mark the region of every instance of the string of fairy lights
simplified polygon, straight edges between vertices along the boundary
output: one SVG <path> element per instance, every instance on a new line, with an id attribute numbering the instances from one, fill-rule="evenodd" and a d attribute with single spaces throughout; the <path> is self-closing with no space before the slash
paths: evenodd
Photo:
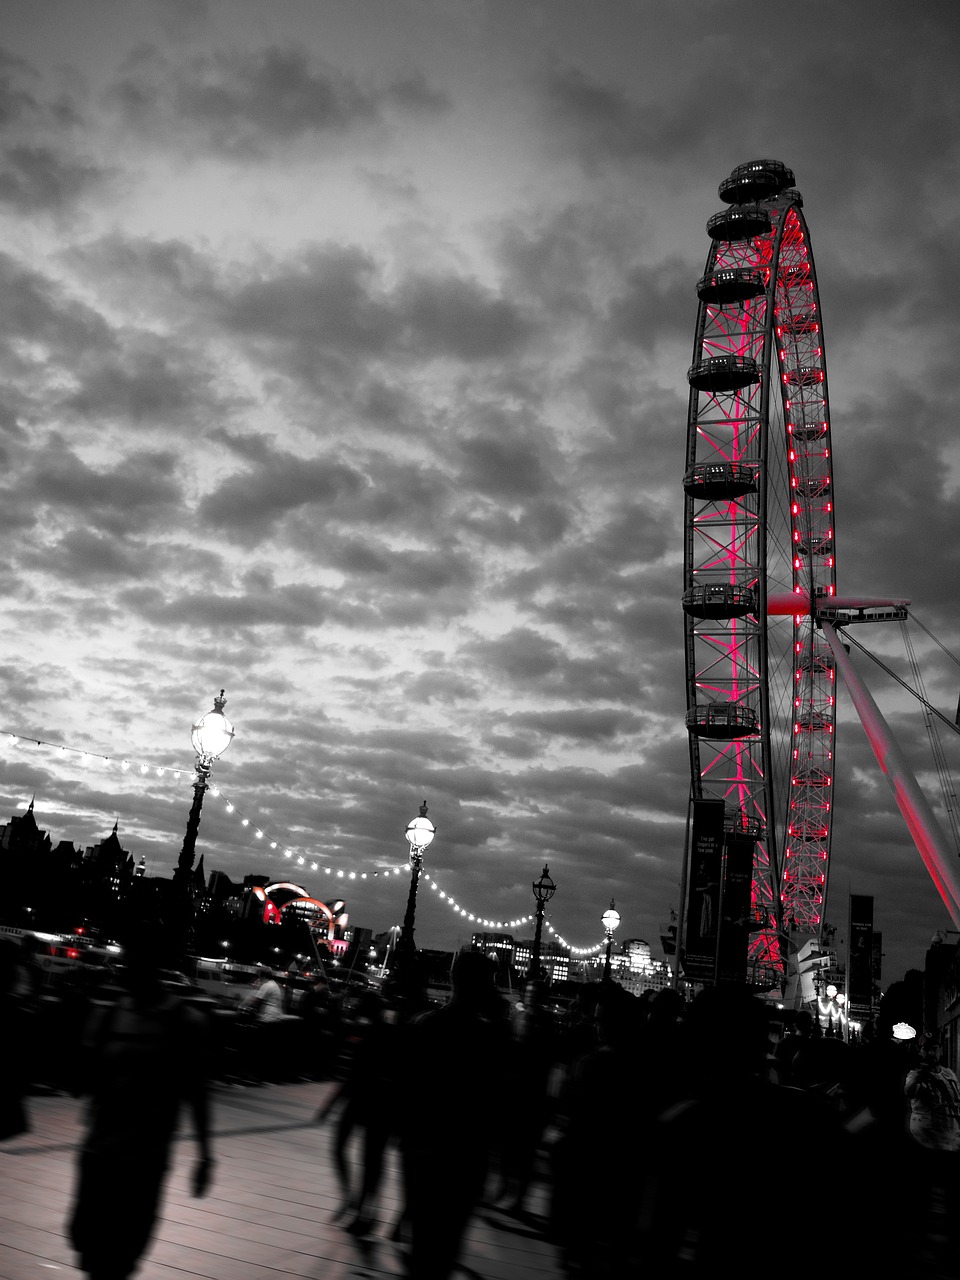
<path id="1" fill-rule="evenodd" d="M 409 869 L 408 861 L 367 872 L 335 867 L 313 859 L 275 839 L 262 824 L 244 814 L 216 783 L 210 783 L 207 788 L 210 795 L 221 802 L 224 812 L 234 816 L 243 827 L 251 828 L 255 839 L 265 841 L 267 848 L 277 851 L 292 863 L 338 880 L 365 880 L 400 875 Z M 194 770 L 90 752 L 86 749 L 47 741 L 7 730 L 0 730 L 11 746 L 23 745 L 49 749 L 61 757 L 78 756 L 83 767 L 118 766 L 122 772 L 160 778 L 169 777 L 176 782 L 183 776 L 194 777 Z M 487 929 L 515 929 L 533 922 L 534 916 L 525 915 L 509 920 L 493 920 L 470 911 L 444 890 L 432 876 L 424 872 L 424 879 L 442 902 L 461 918 Z M 579 947 L 568 942 L 545 918 L 544 925 L 559 946 L 577 956 L 588 956 L 598 953 L 604 946 L 603 941 L 588 947 Z"/>

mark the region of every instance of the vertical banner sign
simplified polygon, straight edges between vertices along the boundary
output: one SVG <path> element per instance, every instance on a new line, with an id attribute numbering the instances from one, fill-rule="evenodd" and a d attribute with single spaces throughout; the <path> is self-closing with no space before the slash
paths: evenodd
<path id="1" fill-rule="evenodd" d="M 704 799 L 693 801 L 693 812 L 687 906 L 683 959 L 683 973 L 687 979 L 712 985 L 716 982 L 717 949 L 724 832 L 723 828 L 724 804 L 722 800 Z"/>
<path id="2" fill-rule="evenodd" d="M 872 896 L 850 894 L 849 900 L 848 954 L 847 973 L 847 995 L 850 1006 L 868 1014 L 872 1006 L 873 988 L 873 907 L 874 901 Z"/>
<path id="3" fill-rule="evenodd" d="M 721 887 L 717 985 L 742 986 L 746 979 L 749 936 L 751 919 L 751 898 L 755 844 L 754 839 L 732 834 L 726 838 L 723 879 Z"/>

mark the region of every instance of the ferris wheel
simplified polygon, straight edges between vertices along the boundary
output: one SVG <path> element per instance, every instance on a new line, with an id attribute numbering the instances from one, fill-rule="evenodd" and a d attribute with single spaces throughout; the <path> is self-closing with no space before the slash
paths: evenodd
<path id="1" fill-rule="evenodd" d="M 817 610 L 837 592 L 829 404 L 819 292 L 803 204 L 790 169 L 777 160 L 760 160 L 738 166 L 718 187 L 725 207 L 706 222 L 709 245 L 704 273 L 695 286 L 699 302 L 691 367 L 684 486 L 685 568 L 683 599 L 691 801 L 721 800 L 725 835 L 754 843 L 745 977 L 766 983 L 782 979 L 789 951 L 821 938 L 830 859 L 836 716 L 836 662 L 815 621 Z"/>

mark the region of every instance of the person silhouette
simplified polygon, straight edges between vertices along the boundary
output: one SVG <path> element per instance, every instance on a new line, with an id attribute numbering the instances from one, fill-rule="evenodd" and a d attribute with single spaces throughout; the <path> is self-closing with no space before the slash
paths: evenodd
<path id="1" fill-rule="evenodd" d="M 95 1009 L 87 1023 L 81 1045 L 81 1075 L 76 1092 L 88 1095 L 87 1129 L 80 1151 L 75 1192 L 68 1222 L 69 1237 L 88 1280 L 122 1280 L 131 1275 L 151 1239 L 168 1168 L 170 1150 L 182 1101 L 189 1103 L 199 1154 L 192 1176 L 192 1194 L 202 1197 L 208 1186 L 212 1167 L 207 1090 L 209 1040 L 206 1017 L 164 988 L 157 965 L 163 936 L 159 928 L 144 926 L 132 933 L 125 949 L 122 990 L 115 1003 Z"/>
<path id="2" fill-rule="evenodd" d="M 396 1094 L 407 1220 L 410 1234 L 409 1274 L 419 1280 L 444 1280 L 453 1273 L 472 1212 L 484 1192 L 490 1157 L 498 1137 L 497 1119 L 502 1112 L 502 1089 L 509 1061 L 510 1033 L 490 960 L 480 952 L 462 952 L 456 956 L 451 974 L 452 994 L 448 1004 L 420 1015 L 405 1030 L 402 1047 L 403 1080 Z"/>

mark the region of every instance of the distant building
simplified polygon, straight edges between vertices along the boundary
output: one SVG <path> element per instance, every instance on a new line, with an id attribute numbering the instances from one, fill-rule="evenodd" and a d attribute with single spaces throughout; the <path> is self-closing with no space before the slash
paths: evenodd
<path id="1" fill-rule="evenodd" d="M 540 968 L 545 971 L 548 982 L 566 981 L 570 975 L 570 954 L 554 942 L 541 942 L 540 955 Z M 514 967 L 522 978 L 528 974 L 533 958 L 534 939 L 516 941 L 514 952 Z"/>
<path id="2" fill-rule="evenodd" d="M 32 799 L 24 815 L 12 816 L 9 823 L 0 828 L 0 851 L 9 855 L 11 859 L 22 857 L 32 859 L 39 857 L 46 859 L 51 853 L 51 838 L 46 832 L 39 829 L 37 825 L 34 810 L 34 802 Z M 9 865 L 6 857 L 3 865 Z"/>
<path id="3" fill-rule="evenodd" d="M 117 820 L 111 833 L 96 845 L 87 847 L 81 863 L 81 874 L 93 890 L 105 891 L 115 898 L 125 898 L 134 874 L 134 857 L 123 849 L 119 839 Z"/>
<path id="4" fill-rule="evenodd" d="M 666 961 L 654 959 L 649 944 L 641 938 L 624 940 L 619 949 L 611 952 L 611 978 L 633 994 L 638 995 L 645 991 L 657 991 L 672 986 L 672 972 Z M 600 951 L 588 962 L 593 971 L 592 980 L 596 981 L 601 977 L 605 964 L 605 951 Z"/>
<path id="5" fill-rule="evenodd" d="M 471 943 L 471 949 L 475 951 L 481 951 L 497 961 L 498 965 L 504 963 L 510 965 L 514 964 L 514 941 L 513 936 L 505 933 L 473 933 Z"/>

